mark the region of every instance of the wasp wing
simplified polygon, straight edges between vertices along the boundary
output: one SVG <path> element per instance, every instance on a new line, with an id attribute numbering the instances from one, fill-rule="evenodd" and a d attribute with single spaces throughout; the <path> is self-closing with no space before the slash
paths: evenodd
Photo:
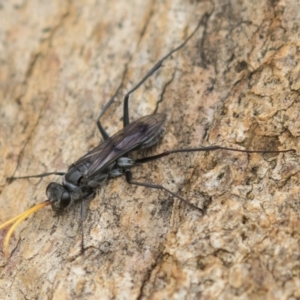
<path id="1" fill-rule="evenodd" d="M 72 165 L 77 165 L 83 163 L 88 163 L 89 165 L 87 172 L 82 176 L 86 179 L 90 179 L 99 173 L 104 171 L 109 165 L 120 157 L 132 150 L 140 146 L 144 143 L 157 135 L 166 118 L 166 114 L 154 114 L 143 117 L 129 124 L 124 128 L 89 152 Z"/>

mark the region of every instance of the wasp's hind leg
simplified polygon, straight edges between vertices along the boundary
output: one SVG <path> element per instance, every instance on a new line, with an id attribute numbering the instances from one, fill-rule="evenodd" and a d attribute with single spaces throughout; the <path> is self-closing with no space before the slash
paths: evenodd
<path id="1" fill-rule="evenodd" d="M 100 121 L 101 117 L 103 116 L 106 111 L 114 101 L 116 96 L 121 88 L 122 84 L 122 82 L 117 89 L 115 93 L 112 97 L 106 104 L 99 115 L 97 119 L 97 126 L 104 140 L 105 140 L 109 139 L 109 136 L 105 129 L 103 127 Z"/>
<path id="2" fill-rule="evenodd" d="M 128 106 L 129 98 L 130 94 L 134 92 L 137 89 L 152 75 L 162 66 L 163 62 L 173 54 L 185 46 L 185 45 L 192 37 L 203 23 L 205 23 L 207 16 L 205 15 L 198 25 L 191 34 L 187 37 L 185 41 L 177 47 L 172 50 L 156 63 L 140 81 L 129 91 L 127 93 L 124 98 L 123 117 L 123 127 L 125 127 L 130 123 L 129 118 L 129 110 Z"/>
<path id="3" fill-rule="evenodd" d="M 166 55 L 155 64 L 148 72 L 132 89 L 128 91 L 124 98 L 123 115 L 123 127 L 125 127 L 130 123 L 129 118 L 129 103 L 128 105 L 130 93 L 131 94 L 137 89 L 152 75 L 161 67 L 164 61 L 168 58 L 174 53 L 184 47 L 185 45 L 192 37 L 202 24 L 204 24 L 207 18 L 207 15 L 205 15 L 193 32 L 188 36 L 184 42 L 177 47 L 175 48 Z M 97 119 L 97 125 L 100 132 L 104 140 L 105 140 L 109 139 L 109 135 L 103 127 L 100 121 L 101 118 L 106 111 L 113 102 L 120 89 L 122 85 L 122 82 L 113 96 L 104 107 Z"/>
<path id="4" fill-rule="evenodd" d="M 163 190 L 185 203 L 192 207 L 192 208 L 197 210 L 203 213 L 203 210 L 191 203 L 186 200 L 178 195 L 172 192 L 163 186 L 162 185 L 146 183 L 147 182 L 139 182 L 132 180 L 132 172 L 128 170 L 125 170 L 126 181 L 130 184 L 142 186 L 150 188 L 158 189 Z"/>

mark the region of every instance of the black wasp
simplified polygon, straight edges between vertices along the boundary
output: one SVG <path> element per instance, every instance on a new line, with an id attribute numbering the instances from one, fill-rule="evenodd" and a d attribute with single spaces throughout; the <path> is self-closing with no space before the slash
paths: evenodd
<path id="1" fill-rule="evenodd" d="M 162 126 L 167 116 L 162 113 L 154 114 L 145 116 L 131 123 L 129 121 L 129 113 L 128 102 L 130 94 L 138 88 L 157 70 L 161 67 L 164 60 L 183 47 L 191 38 L 199 28 L 206 20 L 207 16 L 204 16 L 192 34 L 180 45 L 174 49 L 157 62 L 153 67 L 124 97 L 123 125 L 125 127 L 110 138 L 99 120 L 113 101 L 120 87 L 101 112 L 97 120 L 97 125 L 104 140 L 102 143 L 69 166 L 66 173 L 60 172 L 52 172 L 28 176 L 7 178 L 11 181 L 15 179 L 38 177 L 44 177 L 50 175 L 58 175 L 62 176 L 62 185 L 55 182 L 50 183 L 47 187 L 46 192 L 48 199 L 6 222 L 1 225 L 1 229 L 13 223 L 5 238 L 4 245 L 5 254 L 8 254 L 8 247 L 11 236 L 17 226 L 31 214 L 46 206 L 51 205 L 54 211 L 59 212 L 63 210 L 71 204 L 80 201 L 82 209 L 82 220 L 84 213 L 84 200 L 92 199 L 95 195 L 95 190 L 99 187 L 109 178 L 113 178 L 124 174 L 128 183 L 152 188 L 161 189 L 193 207 L 201 211 L 201 209 L 172 192 L 161 185 L 139 182 L 132 180 L 132 174 L 129 168 L 144 163 L 155 160 L 173 153 L 183 152 L 204 151 L 210 151 L 220 149 L 250 153 L 283 152 L 294 151 L 292 150 L 277 150 L 271 151 L 249 150 L 244 150 L 217 146 L 177 149 L 163 152 L 156 155 L 141 158 L 136 160 L 126 157 L 126 154 L 133 150 L 144 149 L 155 145 L 163 133 Z"/>

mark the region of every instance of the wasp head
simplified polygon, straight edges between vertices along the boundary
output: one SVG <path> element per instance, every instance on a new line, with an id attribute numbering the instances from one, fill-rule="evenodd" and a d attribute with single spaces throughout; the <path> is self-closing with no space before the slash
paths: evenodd
<path id="1" fill-rule="evenodd" d="M 54 211 L 61 211 L 65 209 L 70 203 L 71 201 L 71 197 L 70 193 L 65 187 L 60 184 L 52 182 L 47 186 L 46 193 L 49 200 Z"/>

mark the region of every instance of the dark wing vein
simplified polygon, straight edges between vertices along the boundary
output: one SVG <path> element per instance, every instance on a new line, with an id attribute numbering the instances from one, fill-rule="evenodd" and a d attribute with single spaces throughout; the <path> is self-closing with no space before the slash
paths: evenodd
<path id="1" fill-rule="evenodd" d="M 110 138 L 102 143 L 75 162 L 74 165 L 85 163 L 90 163 L 89 169 L 84 176 L 85 179 L 89 179 L 101 172 L 113 162 L 128 152 L 136 148 L 148 140 L 155 136 L 165 120 L 166 116 L 165 114 L 156 114 L 150 115 L 141 118 L 136 121 L 129 124 Z"/>

